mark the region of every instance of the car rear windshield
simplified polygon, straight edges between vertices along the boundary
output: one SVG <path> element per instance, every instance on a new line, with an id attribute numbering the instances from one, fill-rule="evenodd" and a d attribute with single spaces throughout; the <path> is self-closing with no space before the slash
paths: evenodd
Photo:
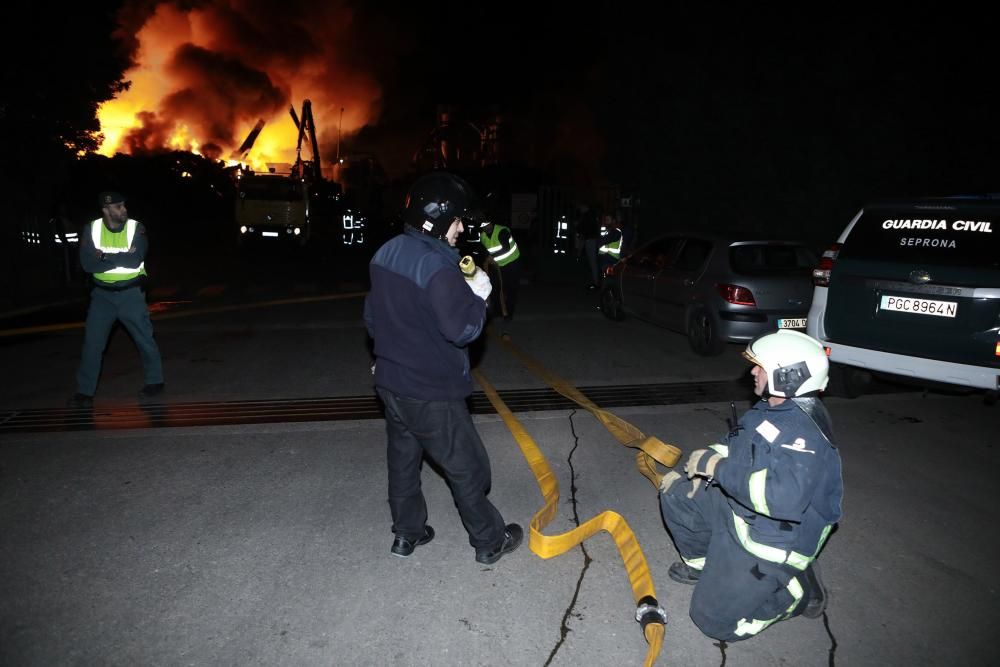
<path id="1" fill-rule="evenodd" d="M 959 266 L 1000 268 L 1000 208 L 992 207 L 964 208 L 960 206 L 912 207 L 880 207 L 866 209 L 846 239 L 840 253 L 840 257 L 858 259 Z"/>
<path id="2" fill-rule="evenodd" d="M 777 244 L 758 243 L 734 245 L 730 247 L 730 260 L 733 270 L 738 273 L 747 275 L 780 274 L 809 272 L 816 266 L 816 259 L 814 253 L 805 246 L 792 244 Z"/>

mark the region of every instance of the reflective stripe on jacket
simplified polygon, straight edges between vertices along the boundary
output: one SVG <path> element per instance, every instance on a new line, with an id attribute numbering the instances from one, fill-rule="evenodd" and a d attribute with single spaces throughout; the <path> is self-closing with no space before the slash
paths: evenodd
<path id="1" fill-rule="evenodd" d="M 728 455 L 717 467 L 715 481 L 726 494 L 732 513 L 729 529 L 740 545 L 758 558 L 804 570 L 815 557 L 841 515 L 843 487 L 839 452 L 807 414 L 790 400 L 772 407 L 762 399 L 741 417 L 737 434 L 727 437 Z"/>
<path id="2" fill-rule="evenodd" d="M 106 255 L 110 255 L 127 252 L 132 245 L 138 222 L 130 218 L 124 227 L 117 232 L 110 231 L 104 224 L 102 219 L 96 219 L 91 224 L 91 235 L 94 247 Z M 143 261 L 137 268 L 116 267 L 107 271 L 93 274 L 95 279 L 104 282 L 119 282 L 134 279 L 141 275 L 146 275 Z"/>
<path id="3" fill-rule="evenodd" d="M 598 250 L 599 254 L 605 254 L 617 260 L 620 258 L 623 235 L 620 229 L 611 228 L 601 239 L 610 239 L 603 243 Z"/>
<path id="4" fill-rule="evenodd" d="M 492 235 L 487 235 L 484 233 L 480 232 L 480 242 L 487 249 L 495 263 L 500 266 L 504 266 L 511 263 L 519 258 L 519 250 L 515 240 L 507 227 L 494 223 Z M 503 244 L 500 239 L 500 236 L 503 231 L 507 231 L 510 239 L 510 243 L 509 247 L 505 249 Z"/>

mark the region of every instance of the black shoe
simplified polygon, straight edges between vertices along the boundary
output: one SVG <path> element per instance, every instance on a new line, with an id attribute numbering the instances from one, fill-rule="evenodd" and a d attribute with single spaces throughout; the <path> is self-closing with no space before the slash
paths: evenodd
<path id="1" fill-rule="evenodd" d="M 391 549 L 392 555 L 404 558 L 410 556 L 417 546 L 421 546 L 427 544 L 433 539 L 435 534 L 433 529 L 430 525 L 425 525 L 424 535 L 415 541 L 409 539 L 399 535 L 396 536 Z"/>
<path id="2" fill-rule="evenodd" d="M 93 407 L 93 396 L 81 393 L 77 393 L 69 399 L 68 404 L 69 407 L 82 408 L 89 408 Z"/>
<path id="3" fill-rule="evenodd" d="M 691 567 L 682 561 L 676 561 L 668 568 L 668 574 L 669 578 L 678 583 L 689 585 L 693 585 L 699 581 L 701 571 Z"/>
<path id="4" fill-rule="evenodd" d="M 820 576 L 817 562 L 813 561 L 807 568 L 804 573 L 805 585 L 806 592 L 808 596 L 808 600 L 801 616 L 812 619 L 819 618 L 824 613 L 828 599 L 828 595 Z"/>
<path id="5" fill-rule="evenodd" d="M 521 526 L 515 523 L 511 523 L 506 525 L 504 536 L 500 544 L 494 547 L 477 549 L 475 558 L 477 562 L 485 564 L 492 564 L 496 562 L 504 555 L 517 549 L 523 538 L 523 530 Z"/>
<path id="6" fill-rule="evenodd" d="M 145 384 L 138 393 L 139 399 L 151 398 L 159 395 L 163 393 L 165 389 L 165 383 L 157 383 L 155 384 Z"/>

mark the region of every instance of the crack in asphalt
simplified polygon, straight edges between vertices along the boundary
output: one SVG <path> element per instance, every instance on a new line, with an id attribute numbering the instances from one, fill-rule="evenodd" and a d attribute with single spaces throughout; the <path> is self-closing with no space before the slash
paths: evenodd
<path id="1" fill-rule="evenodd" d="M 824 609 L 823 616 L 823 622 L 825 630 L 831 641 L 828 657 L 828 663 L 829 667 L 835 667 L 835 655 L 838 644 L 836 639 L 830 627 L 829 617 Z"/>
<path id="2" fill-rule="evenodd" d="M 583 580 L 592 560 L 582 541 L 579 546 L 584 556 L 584 563 L 577 581 L 573 596 L 563 615 L 560 628 L 560 639 L 553 648 L 544 664 L 547 667 L 551 664 L 559 650 L 564 643 L 571 629 L 567 623 L 571 617 L 581 617 L 579 613 L 574 612 Z M 573 510 L 573 519 L 576 526 L 580 525 L 576 496 L 577 490 L 574 467 L 572 457 L 579 444 L 579 437 L 576 433 L 572 417 L 578 412 L 574 409 L 569 416 L 570 427 L 574 438 L 574 444 L 567 459 L 570 470 L 570 500 Z"/>

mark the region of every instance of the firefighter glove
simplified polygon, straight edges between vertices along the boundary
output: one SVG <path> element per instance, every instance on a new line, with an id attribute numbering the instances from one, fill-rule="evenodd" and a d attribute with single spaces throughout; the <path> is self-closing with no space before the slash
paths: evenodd
<path id="1" fill-rule="evenodd" d="M 479 268 L 471 277 L 466 277 L 467 282 L 474 293 L 485 301 L 488 299 L 492 290 L 492 286 L 488 274 Z"/>
<path id="2" fill-rule="evenodd" d="M 685 471 L 689 479 L 696 477 L 702 477 L 710 480 L 714 478 L 716 469 L 719 463 L 724 457 L 719 453 L 709 449 L 700 449 L 692 452 L 685 465 Z"/>

